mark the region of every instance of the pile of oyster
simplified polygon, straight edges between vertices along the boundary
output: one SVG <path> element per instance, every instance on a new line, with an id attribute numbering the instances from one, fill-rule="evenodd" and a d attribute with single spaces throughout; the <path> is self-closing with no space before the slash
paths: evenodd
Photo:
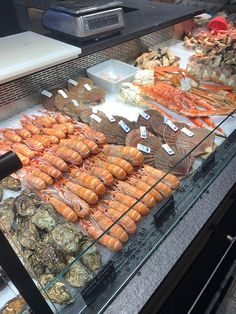
<path id="1" fill-rule="evenodd" d="M 12 244 L 17 252 L 24 257 L 25 266 L 33 277 L 38 280 L 41 286 L 45 288 L 45 297 L 58 304 L 64 305 L 74 302 L 73 297 L 67 285 L 80 288 L 90 281 L 102 266 L 101 255 L 97 247 L 92 245 L 92 239 L 86 236 L 73 224 L 59 218 L 53 206 L 44 202 L 32 189 L 25 189 L 15 198 L 11 197 L 6 199 L 0 203 L 0 221 L 4 230 L 12 240 Z M 60 280 L 56 279 L 60 273 Z M 82 256 L 79 255 L 84 252 Z"/>

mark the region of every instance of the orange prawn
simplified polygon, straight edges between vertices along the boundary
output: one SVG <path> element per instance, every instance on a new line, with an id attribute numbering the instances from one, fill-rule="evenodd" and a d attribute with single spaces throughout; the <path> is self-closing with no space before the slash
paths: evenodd
<path id="1" fill-rule="evenodd" d="M 90 207 L 88 203 L 78 196 L 76 195 L 66 188 L 63 188 L 61 193 L 62 193 L 63 197 L 71 206 L 79 218 L 83 218 L 87 217 L 90 213 Z"/>
<path id="2" fill-rule="evenodd" d="M 93 130 L 91 127 L 84 123 L 80 123 L 80 122 L 76 124 L 77 129 L 79 134 L 82 133 L 86 139 L 92 140 L 93 141 L 98 144 L 105 144 L 106 142 L 106 137 L 103 133 Z"/>
<path id="3" fill-rule="evenodd" d="M 34 134 L 40 134 L 40 129 L 32 124 L 28 121 L 25 119 L 21 119 L 20 121 L 21 125 L 31 133 Z"/>
<path id="4" fill-rule="evenodd" d="M 4 129 L 0 129 L 0 130 L 6 139 L 10 140 L 11 142 L 20 143 L 23 141 L 23 138 L 17 134 L 14 130 L 10 129 L 6 129 L 8 128 Z"/>
<path id="5" fill-rule="evenodd" d="M 126 178 L 126 173 L 122 168 L 118 166 L 104 161 L 94 156 L 89 159 L 96 164 L 95 165 L 99 167 L 104 168 L 109 171 L 112 175 L 118 179 L 123 180 Z"/>
<path id="6" fill-rule="evenodd" d="M 140 222 L 142 218 L 142 217 L 138 211 L 134 209 L 124 205 L 119 202 L 113 200 L 107 199 L 106 199 L 102 201 L 110 207 L 115 208 L 120 212 L 123 213 L 127 213 L 128 216 L 135 222 Z"/>
<path id="7" fill-rule="evenodd" d="M 107 162 L 118 166 L 122 168 L 127 174 L 129 174 L 133 171 L 133 167 L 132 167 L 131 163 L 130 163 L 124 159 L 122 158 L 112 156 L 108 156 L 104 155 L 100 157 L 103 159 L 104 158 Z"/>
<path id="8" fill-rule="evenodd" d="M 151 189 L 150 185 L 134 177 L 129 177 L 131 178 L 128 178 L 127 182 L 139 189 L 145 191 L 143 192 L 147 192 L 151 194 L 157 202 L 161 202 L 163 199 L 161 194 L 155 189 Z"/>
<path id="9" fill-rule="evenodd" d="M 31 160 L 27 157 L 23 155 L 17 151 L 15 152 L 21 161 L 21 163 L 24 165 L 22 166 L 26 166 L 30 164 Z"/>
<path id="10" fill-rule="evenodd" d="M 67 126 L 63 125 L 65 124 L 59 124 L 57 123 L 52 125 L 52 129 L 59 130 L 63 131 L 65 134 L 68 132 Z"/>
<path id="11" fill-rule="evenodd" d="M 41 129 L 44 134 L 51 136 L 55 136 L 60 139 L 62 139 L 66 138 L 66 134 L 63 131 L 50 128 L 43 128 Z"/>
<path id="12" fill-rule="evenodd" d="M 30 150 L 25 144 L 19 143 L 13 143 L 11 146 L 13 150 L 15 150 L 19 152 L 23 155 L 31 159 L 35 157 L 35 155 L 36 155 L 34 151 Z"/>
<path id="13" fill-rule="evenodd" d="M 24 174 L 23 180 L 25 180 L 28 185 L 35 188 L 39 190 L 45 189 L 46 187 L 46 185 L 45 181 L 38 177 L 33 175 L 34 174 L 26 174 L 25 176 Z"/>
<path id="14" fill-rule="evenodd" d="M 61 171 L 66 171 L 68 170 L 68 166 L 64 160 L 55 155 L 48 152 L 47 152 L 42 155 L 43 160 L 44 160 L 56 168 Z"/>
<path id="15" fill-rule="evenodd" d="M 42 143 L 43 146 L 48 147 L 51 145 L 51 141 L 49 136 L 42 134 L 44 135 L 40 134 L 34 134 L 36 135 L 32 135 L 31 139 L 32 137 L 32 139 L 37 141 L 41 143 Z"/>
<path id="16" fill-rule="evenodd" d="M 73 150 L 77 152 L 81 155 L 82 158 L 85 158 L 89 156 L 90 150 L 87 145 L 82 142 L 82 141 L 74 139 L 62 139 L 61 141 L 60 139 L 60 144 Z"/>
<path id="17" fill-rule="evenodd" d="M 87 172 L 88 172 L 92 175 L 98 178 L 103 182 L 105 186 L 112 186 L 114 182 L 114 179 L 112 175 L 108 170 L 98 167 L 94 166 L 91 162 L 87 161 L 85 161 L 83 165 L 83 169 Z"/>
<path id="18" fill-rule="evenodd" d="M 80 154 L 73 150 L 63 146 L 58 145 L 54 145 L 52 148 L 52 150 L 58 157 L 62 158 L 65 162 L 69 162 L 75 165 L 78 165 L 82 163 L 82 158 Z"/>
<path id="19" fill-rule="evenodd" d="M 114 145 L 104 145 L 102 150 L 105 155 L 110 155 L 115 157 L 119 157 L 124 159 L 128 161 L 134 166 L 140 166 L 143 162 L 144 161 L 143 154 L 137 149 L 133 147 L 128 146 Z"/>
<path id="20" fill-rule="evenodd" d="M 47 174 L 39 169 L 38 168 L 34 168 L 30 170 L 33 176 L 34 175 L 36 177 L 38 177 L 42 179 L 46 184 L 46 185 L 50 185 L 54 182 L 53 181 L 52 177 Z"/>
<path id="21" fill-rule="evenodd" d="M 106 247 L 114 251 L 120 251 L 122 248 L 122 243 L 118 240 L 107 234 L 104 234 L 102 229 L 97 226 L 90 221 L 86 219 L 81 219 L 79 222 L 79 223 L 84 229 L 92 238 L 96 240 L 98 238 L 99 238 L 98 241 L 100 243 Z"/>
<path id="22" fill-rule="evenodd" d="M 157 183 L 157 179 L 156 181 L 153 177 L 149 176 L 142 175 L 138 175 L 138 179 L 147 184 L 151 187 L 151 186 L 158 191 L 164 196 L 166 197 L 170 197 L 172 195 L 172 191 L 170 187 L 166 184 L 162 182 Z"/>
<path id="23" fill-rule="evenodd" d="M 92 204 L 96 204 L 98 202 L 98 198 L 97 194 L 92 191 L 89 189 L 85 188 L 78 184 L 76 184 L 72 182 L 65 180 L 64 181 L 64 186 L 69 189 L 69 190 L 75 194 L 80 197 L 88 203 L 94 205 Z"/>
<path id="24" fill-rule="evenodd" d="M 24 139 L 26 139 L 30 137 L 31 137 L 31 132 L 28 130 L 24 128 L 20 128 L 18 129 L 14 129 L 15 132 Z"/>
<path id="25" fill-rule="evenodd" d="M 44 145 L 39 141 L 31 137 L 32 138 L 27 138 L 25 141 L 30 148 L 39 152 L 42 152 L 44 149 Z"/>
<path id="26" fill-rule="evenodd" d="M 34 164 L 43 172 L 44 172 L 50 176 L 56 179 L 58 179 L 62 177 L 62 175 L 61 171 L 52 166 L 42 162 L 34 161 L 33 164 Z"/>

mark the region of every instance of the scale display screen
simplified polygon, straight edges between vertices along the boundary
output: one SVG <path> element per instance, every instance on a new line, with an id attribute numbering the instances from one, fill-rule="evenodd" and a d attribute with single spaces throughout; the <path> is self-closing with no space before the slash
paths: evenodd
<path id="1" fill-rule="evenodd" d="M 113 15 L 107 16 L 94 18 L 90 20 L 88 20 L 88 29 L 90 30 L 94 30 L 108 26 L 116 24 L 118 24 L 119 21 L 117 13 Z"/>

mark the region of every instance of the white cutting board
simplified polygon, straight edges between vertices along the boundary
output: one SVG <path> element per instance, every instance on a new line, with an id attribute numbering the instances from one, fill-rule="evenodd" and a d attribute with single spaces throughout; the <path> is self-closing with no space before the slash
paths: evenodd
<path id="1" fill-rule="evenodd" d="M 29 31 L 1 38 L 0 39 L 0 84 L 38 71 L 75 58 L 81 53 L 81 49 L 77 47 L 61 42 L 39 34 Z"/>

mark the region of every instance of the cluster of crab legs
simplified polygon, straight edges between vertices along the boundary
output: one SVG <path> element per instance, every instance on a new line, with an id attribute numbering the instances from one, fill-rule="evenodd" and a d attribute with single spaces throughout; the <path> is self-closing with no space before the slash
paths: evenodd
<path id="1" fill-rule="evenodd" d="M 216 129 L 219 135 L 225 135 L 222 129 L 218 128 L 209 116 L 220 115 L 226 115 L 231 114 L 235 109 L 236 93 L 233 87 L 223 85 L 209 84 L 204 84 L 204 82 L 200 82 L 194 77 L 188 74 L 186 70 L 176 67 L 157 67 L 154 69 L 155 81 L 154 85 L 143 85 L 139 86 L 142 96 L 146 97 L 159 103 L 168 109 L 176 113 L 187 117 L 192 123 L 198 127 L 205 127 L 205 126 Z M 148 101 L 142 100 L 150 107 L 158 111 L 163 115 L 167 115 L 161 108 Z M 181 89 L 181 84 L 186 77 L 192 84 L 188 83 L 188 90 Z M 173 120 L 176 120 L 170 115 L 167 116 Z"/>

